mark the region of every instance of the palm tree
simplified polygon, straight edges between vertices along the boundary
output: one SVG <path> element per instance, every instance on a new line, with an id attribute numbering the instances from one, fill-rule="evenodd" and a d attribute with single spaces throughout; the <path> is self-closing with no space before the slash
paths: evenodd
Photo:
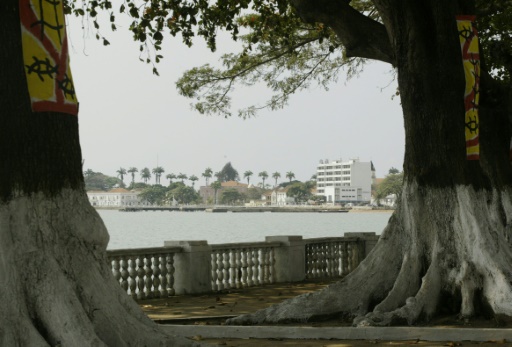
<path id="1" fill-rule="evenodd" d="M 141 169 L 141 177 L 143 180 L 146 185 L 148 181 L 151 177 L 151 173 L 148 167 Z"/>
<path id="2" fill-rule="evenodd" d="M 188 178 L 186 174 L 180 173 L 177 175 L 178 180 L 179 179 L 181 179 L 182 183 L 184 183 L 184 180 Z"/>
<path id="3" fill-rule="evenodd" d="M 262 178 L 263 184 L 262 182 L 262 187 L 264 190 L 265 186 L 265 179 L 267 179 L 269 177 L 267 172 L 265 171 L 263 171 L 259 173 L 258 176 Z"/>
<path id="4" fill-rule="evenodd" d="M 205 170 L 202 174 L 202 175 L 205 179 L 206 183 L 206 186 L 208 186 L 209 180 L 212 176 L 213 172 L 213 170 L 209 167 L 205 169 Z"/>
<path id="5" fill-rule="evenodd" d="M 169 174 L 167 174 L 166 177 L 169 181 L 169 184 L 172 184 L 172 180 L 178 177 L 175 174 L 171 173 Z"/>
<path id="6" fill-rule="evenodd" d="M 248 185 L 249 184 L 250 178 L 253 174 L 253 172 L 249 170 L 247 171 L 245 171 L 244 174 L 244 178 L 248 179 L 247 180 Z"/>
<path id="7" fill-rule="evenodd" d="M 122 168 L 120 168 L 116 171 L 122 182 L 124 185 L 124 174 L 125 176 L 127 172 L 126 169 L 125 169 L 121 167 Z"/>
<path id="8" fill-rule="evenodd" d="M 219 181 L 215 181 L 210 185 L 214 190 L 214 204 L 217 204 L 217 192 L 222 186 L 221 182 Z"/>
<path id="9" fill-rule="evenodd" d="M 163 172 L 164 174 L 165 170 L 160 166 L 155 167 L 152 171 L 155 175 L 155 182 L 156 184 L 160 184 L 160 179 Z"/>
<path id="10" fill-rule="evenodd" d="M 295 174 L 292 172 L 290 171 L 286 173 L 286 177 L 289 179 L 290 183 L 294 177 L 295 179 Z"/>
<path id="11" fill-rule="evenodd" d="M 278 172 L 274 172 L 272 175 L 272 176 L 275 180 L 275 187 L 277 187 L 277 181 L 281 176 L 282 175 Z"/>
<path id="12" fill-rule="evenodd" d="M 135 174 L 139 170 L 135 167 L 131 167 L 126 171 L 131 174 L 132 178 L 132 185 L 134 184 Z"/>
<path id="13" fill-rule="evenodd" d="M 192 188 L 194 188 L 195 182 L 196 181 L 198 180 L 198 177 L 194 175 L 191 175 L 189 178 L 190 181 L 192 181 Z"/>

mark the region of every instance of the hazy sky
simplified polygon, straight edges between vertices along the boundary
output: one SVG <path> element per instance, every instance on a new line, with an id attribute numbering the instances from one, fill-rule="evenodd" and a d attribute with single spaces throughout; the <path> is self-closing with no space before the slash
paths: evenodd
<path id="1" fill-rule="evenodd" d="M 263 111 L 255 118 L 244 120 L 235 117 L 227 119 L 221 117 L 201 115 L 191 109 L 190 101 L 176 93 L 175 82 L 186 69 L 208 63 L 215 63 L 220 55 L 210 53 L 200 39 L 191 49 L 182 44 L 180 38 L 173 38 L 164 47 L 162 53 L 165 58 L 158 65 L 160 77 L 152 75 L 151 66 L 139 61 L 139 50 L 126 26 L 120 25 L 116 33 L 104 28 L 104 34 L 112 44 L 106 47 L 92 37 L 84 38 L 80 20 L 72 19 L 68 30 L 71 48 L 71 65 L 77 94 L 80 104 L 79 125 L 84 162 L 84 168 L 112 175 L 121 167 L 153 168 L 160 164 L 165 170 L 164 176 L 169 173 L 195 174 L 204 185 L 201 173 L 208 167 L 218 172 L 229 160 L 242 177 L 247 169 L 254 173 L 251 182 L 260 182 L 256 175 L 264 170 L 271 174 L 277 170 L 286 181 L 285 173 L 292 170 L 298 180 L 307 180 L 315 173 L 319 159 L 343 159 L 358 158 L 362 161 L 373 161 L 379 177 L 383 177 L 391 166 L 402 169 L 404 149 L 403 118 L 398 98 L 390 99 L 396 89 L 389 65 L 378 63 L 370 64 L 361 76 L 345 83 L 343 79 L 327 91 L 320 88 L 300 93 L 291 98 L 288 107 L 277 111 Z M 265 94 L 265 90 L 259 87 L 237 90 L 237 101 L 242 105 L 251 105 Z M 230 41 L 222 40 L 218 43 L 220 52 L 227 52 L 235 47 Z"/>

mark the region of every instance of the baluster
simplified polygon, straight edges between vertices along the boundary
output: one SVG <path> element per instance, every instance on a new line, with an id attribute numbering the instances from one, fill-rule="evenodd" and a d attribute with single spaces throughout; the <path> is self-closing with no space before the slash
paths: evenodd
<path id="1" fill-rule="evenodd" d="M 241 252 L 241 284 L 243 288 L 246 288 L 248 285 L 248 271 L 247 253 L 248 253 L 246 249 L 243 249 Z"/>
<path id="2" fill-rule="evenodd" d="M 325 242 L 323 245 L 323 276 L 321 277 L 329 277 L 329 260 L 330 254 L 329 250 L 330 246 L 328 242 Z"/>
<path id="3" fill-rule="evenodd" d="M 318 251 L 319 268 L 318 277 L 321 278 L 325 277 L 325 243 L 321 243 L 318 245 L 319 253 Z"/>
<path id="4" fill-rule="evenodd" d="M 264 284 L 266 284 L 270 283 L 269 261 L 269 249 L 263 246 L 262 251 L 262 269 L 263 274 L 262 279 Z"/>
<path id="5" fill-rule="evenodd" d="M 250 287 L 254 285 L 254 265 L 253 252 L 253 248 L 252 250 L 251 248 L 247 250 L 247 286 L 249 286 Z"/>
<path id="6" fill-rule="evenodd" d="M 332 251 L 330 242 L 325 242 L 324 245 L 324 277 L 329 277 L 331 276 L 331 272 L 330 269 L 331 263 Z"/>
<path id="7" fill-rule="evenodd" d="M 262 283 L 260 279 L 260 270 L 259 265 L 260 263 L 258 257 L 259 259 L 259 250 L 255 248 L 253 252 L 253 267 L 254 281 L 254 285 L 259 285 Z"/>
<path id="8" fill-rule="evenodd" d="M 144 283 L 144 288 L 145 298 L 151 298 L 153 297 L 152 286 L 152 265 L 151 256 L 145 256 L 144 259 L 144 270 L 145 274 Z"/>
<path id="9" fill-rule="evenodd" d="M 327 244 L 329 255 L 327 258 L 327 272 L 329 277 L 334 277 L 336 276 L 335 272 L 336 256 L 336 243 L 334 242 L 330 242 Z"/>
<path id="10" fill-rule="evenodd" d="M 275 251 L 273 247 L 269 249 L 269 275 L 270 283 L 275 283 Z"/>
<path id="11" fill-rule="evenodd" d="M 311 279 L 312 277 L 312 255 L 311 244 L 306 244 L 305 249 L 305 254 L 306 260 L 305 258 L 306 272 L 306 279 Z"/>
<path id="12" fill-rule="evenodd" d="M 166 255 L 166 260 L 167 280 L 167 291 L 169 295 L 173 295 L 175 294 L 174 283 L 174 275 L 175 271 L 174 262 L 174 253 L 173 253 Z"/>
<path id="13" fill-rule="evenodd" d="M 234 248 L 230 250 L 228 250 L 227 257 L 228 255 L 229 263 L 229 282 L 230 288 L 236 288 L 237 270 L 236 257 Z"/>
<path id="14" fill-rule="evenodd" d="M 325 242 L 320 245 L 321 249 L 321 272 L 320 277 L 323 278 L 327 277 L 327 266 L 328 248 L 328 244 Z"/>
<path id="15" fill-rule="evenodd" d="M 125 256 L 121 256 L 120 259 L 120 265 L 121 269 L 120 274 L 121 280 L 120 284 L 124 291 L 127 292 L 128 292 L 128 277 L 129 279 L 128 266 L 127 262 L 124 257 Z"/>
<path id="16" fill-rule="evenodd" d="M 165 298 L 169 296 L 169 294 L 167 288 L 167 275 L 166 258 L 165 254 L 160 254 L 162 255 L 158 255 L 159 259 L 159 264 L 160 282 L 161 280 L 160 289 L 160 297 Z"/>
<path id="17" fill-rule="evenodd" d="M 235 251 L 234 249 L 235 263 L 235 284 L 236 288 L 240 288 L 242 287 L 242 283 L 241 279 L 242 273 L 241 266 L 242 268 L 241 259 L 241 251 L 240 249 L 236 249 Z"/>
<path id="18" fill-rule="evenodd" d="M 154 255 L 153 258 L 152 269 L 153 275 L 153 279 L 152 283 L 153 287 L 153 297 L 156 298 L 160 297 L 161 292 L 160 291 L 160 266 L 159 255 Z"/>
<path id="19" fill-rule="evenodd" d="M 334 276 L 338 277 L 341 276 L 342 271 L 341 270 L 341 253 L 340 248 L 341 250 L 341 243 L 339 242 L 337 242 L 334 244 L 335 254 L 333 265 Z"/>
<path id="20" fill-rule="evenodd" d="M 230 276 L 229 269 L 230 271 L 229 254 L 229 250 L 224 250 L 222 254 L 223 260 L 223 270 L 224 285 L 224 289 L 229 289 L 231 288 L 230 283 Z"/>
<path id="21" fill-rule="evenodd" d="M 350 241 L 347 246 L 348 256 L 348 271 L 351 272 L 353 271 L 353 249 L 352 244 Z"/>
<path id="22" fill-rule="evenodd" d="M 348 242 L 344 241 L 346 242 L 343 242 L 343 246 L 342 263 L 342 276 L 346 276 L 349 272 L 349 259 Z"/>
<path id="23" fill-rule="evenodd" d="M 217 283 L 218 277 L 218 272 L 217 257 L 217 253 L 213 252 L 211 255 L 211 283 L 212 291 L 214 291 L 214 292 L 219 290 L 219 287 Z"/>
<path id="24" fill-rule="evenodd" d="M 143 260 L 139 255 L 136 259 L 136 263 L 137 283 L 137 299 L 143 299 L 145 298 L 144 287 L 144 276 L 145 274 Z"/>
<path id="25" fill-rule="evenodd" d="M 135 264 L 134 260 L 131 256 L 127 261 L 126 263 L 128 279 L 128 284 L 130 292 L 130 296 L 134 299 L 136 298 L 136 275 Z"/>
<path id="26" fill-rule="evenodd" d="M 120 262 L 119 257 L 115 257 L 110 260 L 112 271 L 112 273 L 117 282 L 120 284 L 121 282 Z"/>
<path id="27" fill-rule="evenodd" d="M 312 263 L 313 267 L 312 271 L 312 278 L 316 278 L 318 277 L 319 267 L 319 250 L 318 243 L 317 245 L 316 243 L 312 245 Z"/>
<path id="28" fill-rule="evenodd" d="M 217 264 L 218 272 L 217 270 L 218 276 L 218 290 L 222 290 L 225 289 L 224 278 L 224 264 L 222 258 L 224 257 L 223 256 L 220 250 L 217 254 Z"/>

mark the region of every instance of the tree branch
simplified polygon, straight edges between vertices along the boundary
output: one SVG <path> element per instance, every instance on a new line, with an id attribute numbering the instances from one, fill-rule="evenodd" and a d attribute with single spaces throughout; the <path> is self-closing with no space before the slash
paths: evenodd
<path id="1" fill-rule="evenodd" d="M 303 21 L 310 23 L 318 22 L 322 23 L 330 27 L 336 34 L 345 47 L 347 56 L 350 57 L 358 57 L 372 59 L 394 64 L 394 56 L 385 27 L 380 23 L 364 15 L 350 6 L 346 0 L 291 0 L 291 3 Z"/>

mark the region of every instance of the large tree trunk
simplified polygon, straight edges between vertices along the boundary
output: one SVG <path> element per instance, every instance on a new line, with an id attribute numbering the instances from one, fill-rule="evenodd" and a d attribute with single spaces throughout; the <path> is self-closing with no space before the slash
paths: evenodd
<path id="1" fill-rule="evenodd" d="M 512 254 L 509 241 L 512 234 L 512 171 L 508 156 L 510 139 L 506 96 L 487 74 L 481 77 L 480 122 L 480 160 L 467 160 L 464 133 L 464 96 L 465 82 L 455 16 L 462 14 L 472 14 L 474 9 L 459 7 L 456 1 L 432 0 L 419 1 L 401 0 L 375 0 L 387 30 L 394 55 L 404 116 L 406 147 L 404 163 L 404 186 L 398 206 L 376 247 L 357 269 L 343 280 L 319 292 L 298 297 L 262 311 L 232 319 L 230 324 L 247 324 L 304 320 L 331 315 L 345 315 L 354 318 L 354 324 L 365 325 L 413 324 L 419 320 L 427 320 L 447 309 L 466 318 L 478 313 L 512 316 Z"/>
<path id="2" fill-rule="evenodd" d="M 187 346 L 197 345 L 189 340 L 165 335 L 141 311 L 137 304 L 125 294 L 113 278 L 106 256 L 106 247 L 109 237 L 103 223 L 88 201 L 84 192 L 77 116 L 51 112 L 33 113 L 30 106 L 22 56 L 20 25 L 17 0 L 0 1 L 2 44 L 0 59 L 2 66 L 0 72 L 0 152 L 2 156 L 0 163 L 0 274 L 0 346 L 129 346 L 154 346 L 158 345 Z"/>

